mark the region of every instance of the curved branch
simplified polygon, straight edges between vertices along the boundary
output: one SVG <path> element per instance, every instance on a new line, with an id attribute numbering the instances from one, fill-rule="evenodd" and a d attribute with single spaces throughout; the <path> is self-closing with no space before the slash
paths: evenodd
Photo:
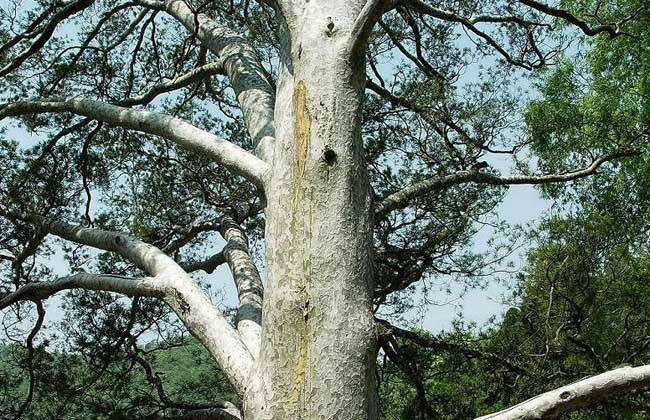
<path id="1" fill-rule="evenodd" d="M 37 319 L 33 328 L 27 338 L 26 344 L 28 352 L 27 365 L 29 377 L 28 392 L 27 397 L 14 417 L 13 420 L 17 420 L 21 418 L 24 413 L 29 407 L 33 401 L 35 381 L 34 363 L 34 356 L 35 352 L 34 345 L 34 340 L 41 328 L 42 328 L 45 316 L 45 310 L 42 302 L 36 302 L 37 312 Z"/>
<path id="2" fill-rule="evenodd" d="M 180 418 L 193 418 L 185 416 L 200 414 L 210 414 L 210 417 L 204 417 L 207 420 L 227 420 L 236 419 L 241 420 L 241 413 L 235 405 L 227 401 L 216 401 L 208 403 L 201 403 L 197 404 L 193 403 L 175 402 L 168 397 L 165 391 L 159 375 L 149 361 L 136 353 L 130 355 L 144 370 L 148 382 L 155 387 L 161 402 L 167 407 L 182 410 L 188 410 L 188 413 Z M 138 351 L 135 343 L 133 343 L 134 351 Z M 202 417 L 193 417 L 199 419 Z"/>
<path id="3" fill-rule="evenodd" d="M 626 391 L 650 388 L 650 365 L 637 367 L 625 367 L 609 371 L 574 383 L 540 395 L 500 412 L 480 417 L 474 420 L 526 420 L 555 418 L 565 413 L 602 401 L 614 394 Z"/>
<path id="4" fill-rule="evenodd" d="M 415 198 L 421 195 L 456 185 L 472 182 L 479 184 L 502 185 L 534 185 L 567 182 L 587 177 L 596 173 L 598 168 L 607 162 L 624 157 L 638 155 L 637 151 L 623 151 L 602 156 L 594 160 L 588 167 L 571 172 L 538 176 L 519 176 L 501 177 L 480 171 L 480 165 L 470 169 L 457 172 L 446 176 L 432 177 L 411 185 L 390 195 L 378 204 L 375 210 L 375 217 L 379 218 L 394 210 L 406 207 Z"/>
<path id="5" fill-rule="evenodd" d="M 149 277 L 137 279 L 122 276 L 103 274 L 79 273 L 71 276 L 63 277 L 50 282 L 34 282 L 26 284 L 14 292 L 6 295 L 0 301 L 0 311 L 20 301 L 27 301 L 40 302 L 63 290 L 76 289 L 107 291 L 119 293 L 129 296 L 142 296 L 162 298 L 165 293 L 163 285 L 158 279 Z"/>
<path id="6" fill-rule="evenodd" d="M 168 139 L 187 149 L 200 153 L 211 158 L 220 163 L 230 170 L 248 179 L 258 187 L 263 188 L 265 176 L 268 169 L 268 164 L 238 146 L 204 130 L 196 127 L 181 119 L 154 112 L 135 110 L 89 99 L 73 98 L 45 98 L 11 103 L 0 106 L 0 120 L 7 117 L 50 112 L 58 113 L 69 112 L 88 117 L 112 125 L 155 135 Z"/>
<path id="7" fill-rule="evenodd" d="M 585 21 L 577 17 L 566 10 L 555 8 L 535 0 L 518 0 L 520 3 L 525 5 L 545 14 L 562 19 L 577 27 L 585 34 L 589 36 L 595 36 L 603 33 L 607 33 L 611 39 L 627 33 L 621 31 L 620 25 L 634 18 L 643 8 L 643 6 L 638 9 L 636 13 L 621 22 L 596 26 L 592 27 Z"/>
<path id="8" fill-rule="evenodd" d="M 196 68 L 182 75 L 180 75 L 169 81 L 152 87 L 145 92 L 135 97 L 126 99 L 115 103 L 117 105 L 130 107 L 136 105 L 143 105 L 149 103 L 156 97 L 161 94 L 173 91 L 189 85 L 206 77 L 218 74 L 223 74 L 223 65 L 219 62 L 217 63 L 210 63 Z"/>
<path id="9" fill-rule="evenodd" d="M 202 270 L 208 274 L 212 274 L 218 267 L 227 262 L 225 256 L 223 252 L 219 252 L 204 260 L 182 264 L 181 265 L 186 272 L 190 273 Z"/>
<path id="10" fill-rule="evenodd" d="M 260 62 L 254 49 L 243 37 L 226 27 L 221 25 L 202 13 L 195 14 L 184 0 L 167 0 L 163 1 L 147 0 L 138 0 L 141 5 L 158 10 L 163 10 L 175 18 L 192 33 L 211 51 L 219 57 L 240 105 L 249 132 L 256 148 L 256 154 L 262 159 L 269 162 L 272 151 L 274 132 L 273 120 L 275 96 L 273 88 L 266 77 L 266 73 Z"/>
<path id="11" fill-rule="evenodd" d="M 541 23 L 534 24 L 519 17 L 513 16 L 506 16 L 502 17 L 494 16 L 479 16 L 472 18 L 467 18 L 447 10 L 439 9 L 420 0 L 395 0 L 395 6 L 401 6 L 410 8 L 416 12 L 436 18 L 445 21 L 459 23 L 472 33 L 479 37 L 499 53 L 509 64 L 529 70 L 541 67 L 545 64 L 546 57 L 540 54 L 529 29 L 532 26 L 545 26 Z M 538 58 L 534 63 L 527 60 L 515 58 L 491 36 L 477 27 L 474 23 L 498 23 L 515 24 L 527 31 L 529 40 L 532 44 L 532 49 Z"/>
<path id="12" fill-rule="evenodd" d="M 351 44 L 349 51 L 356 53 L 365 44 L 373 26 L 379 19 L 383 13 L 391 7 L 391 0 L 366 0 L 365 4 L 354 22 L 352 27 L 350 36 Z"/>
<path id="13" fill-rule="evenodd" d="M 472 359 L 479 359 L 498 364 L 513 372 L 523 374 L 528 372 L 525 368 L 515 365 L 509 360 L 497 354 L 489 352 L 484 352 L 441 340 L 434 337 L 426 337 L 415 332 L 403 329 L 393 325 L 383 319 L 375 318 L 376 321 L 385 335 L 390 335 L 408 340 L 421 347 L 440 352 L 448 352 L 454 354 L 461 354 Z"/>
<path id="14" fill-rule="evenodd" d="M 117 253 L 146 271 L 156 278 L 156 282 L 163 288 L 164 294 L 161 299 L 170 306 L 188 329 L 208 350 L 225 373 L 236 392 L 242 396 L 246 388 L 253 363 L 253 357 L 237 332 L 223 315 L 212 303 L 207 295 L 175 261 L 159 249 L 127 234 L 74 226 L 63 222 L 32 215 L 9 215 L 37 226 L 61 238 L 81 244 Z"/>

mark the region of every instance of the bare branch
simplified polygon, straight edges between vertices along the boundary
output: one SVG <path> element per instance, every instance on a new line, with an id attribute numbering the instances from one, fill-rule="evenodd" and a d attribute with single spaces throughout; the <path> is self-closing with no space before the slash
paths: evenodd
<path id="1" fill-rule="evenodd" d="M 445 21 L 459 23 L 475 35 L 479 37 L 500 54 L 509 64 L 529 70 L 541 67 L 546 63 L 546 56 L 542 55 L 537 47 L 530 31 L 530 26 L 545 26 L 541 23 L 534 24 L 522 18 L 515 16 L 489 16 L 485 15 L 474 17 L 464 17 L 453 12 L 435 7 L 420 0 L 396 0 L 394 6 L 406 7 L 424 15 L 427 15 Z M 490 35 L 477 27 L 475 23 L 509 23 L 518 25 L 525 30 L 528 35 L 528 40 L 531 44 L 532 51 L 536 56 L 536 60 L 532 62 L 523 58 L 519 59 L 514 57 Z"/>
<path id="2" fill-rule="evenodd" d="M 449 175 L 429 178 L 414 184 L 392 194 L 387 197 L 376 206 L 375 217 L 380 218 L 392 211 L 408 206 L 411 200 L 419 196 L 456 185 L 472 182 L 479 184 L 502 185 L 534 185 L 567 182 L 587 177 L 596 173 L 598 168 L 606 162 L 629 156 L 638 155 L 637 151 L 623 151 L 602 156 L 596 159 L 586 168 L 570 172 L 537 176 L 519 176 L 501 177 L 480 171 L 480 165 L 470 169 L 457 172 Z"/>
<path id="3" fill-rule="evenodd" d="M 193 418 L 201 418 L 219 420 L 225 419 L 226 420 L 236 419 L 241 420 L 241 413 L 234 404 L 226 401 L 216 401 L 208 403 L 195 403 L 173 402 L 167 395 L 164 389 L 162 381 L 150 362 L 136 353 L 130 356 L 143 368 L 148 382 L 155 387 L 160 399 L 167 407 L 182 410 L 188 410 L 187 414 L 181 417 L 182 419 Z M 132 336 L 133 341 L 132 345 L 135 351 L 138 351 L 135 340 Z M 210 417 L 206 417 L 209 413 Z"/>
<path id="4" fill-rule="evenodd" d="M 219 24 L 202 13 L 195 14 L 184 0 L 167 0 L 163 1 L 139 0 L 138 4 L 158 10 L 163 10 L 174 17 L 199 39 L 207 48 L 219 57 L 239 102 L 249 132 L 256 148 L 256 154 L 262 159 L 268 162 L 271 157 L 274 134 L 273 119 L 275 98 L 273 89 L 266 77 L 266 73 L 260 62 L 254 49 L 243 37 L 230 29 Z"/>
<path id="5" fill-rule="evenodd" d="M 650 388 L 650 366 L 642 366 L 638 367 L 624 367 L 606 372 L 540 395 L 500 412 L 480 417 L 475 420 L 527 420 L 556 418 L 565 413 L 602 401 L 616 393 Z"/>
<path id="6" fill-rule="evenodd" d="M 135 97 L 116 102 L 115 104 L 128 107 L 136 105 L 141 105 L 149 103 L 156 97 L 161 94 L 173 91 L 189 85 L 212 75 L 223 74 L 223 66 L 219 63 L 210 63 L 196 68 L 185 74 L 180 75 L 169 81 L 152 87 L 145 92 Z"/>
<path id="7" fill-rule="evenodd" d="M 157 279 L 149 277 L 137 279 L 114 275 L 102 274 L 80 273 L 71 276 L 63 277 L 50 282 L 34 282 L 26 284 L 14 292 L 6 295 L 0 299 L 0 310 L 21 301 L 29 301 L 38 302 L 44 300 L 57 293 L 64 290 L 75 289 L 106 291 L 114 292 L 130 296 L 143 296 L 163 298 L 164 294 L 164 284 Z"/>
<path id="8" fill-rule="evenodd" d="M 226 263 L 226 258 L 223 252 L 220 252 L 204 260 L 181 265 L 186 272 L 190 273 L 202 270 L 209 274 L 213 273 L 219 266 Z"/>
<path id="9" fill-rule="evenodd" d="M 28 409 L 32 402 L 34 394 L 35 378 L 34 363 L 34 355 L 35 351 L 34 344 L 34 340 L 41 328 L 42 328 L 45 316 L 45 310 L 43 304 L 40 302 L 36 302 L 37 312 L 37 319 L 33 328 L 27 338 L 26 343 L 28 353 L 27 358 L 27 366 L 29 378 L 28 391 L 27 397 L 12 420 L 17 420 L 21 418 L 25 411 Z M 0 308 L 2 307 L 0 301 Z"/>
<path id="10" fill-rule="evenodd" d="M 383 334 L 390 335 L 408 340 L 421 347 L 440 352 L 448 352 L 454 354 L 461 354 L 469 358 L 476 359 L 480 359 L 500 365 L 513 372 L 520 373 L 527 373 L 526 369 L 514 364 L 509 360 L 494 353 L 481 351 L 469 348 L 433 337 L 426 337 L 414 332 L 397 327 L 384 320 L 376 318 L 378 325 L 384 330 Z"/>
<path id="11" fill-rule="evenodd" d="M 247 384 L 250 370 L 253 364 L 253 357 L 237 332 L 223 315 L 212 303 L 209 298 L 180 266 L 170 257 L 157 248 L 127 234 L 74 226 L 63 222 L 32 215 L 7 215 L 40 227 L 45 230 L 66 240 L 117 253 L 154 276 L 165 292 L 162 298 L 174 311 L 188 329 L 210 352 L 224 372 L 235 390 L 242 396 Z"/>
<path id="12" fill-rule="evenodd" d="M 71 98 L 51 98 L 15 102 L 0 106 L 0 120 L 7 117 L 49 112 L 59 113 L 64 112 L 69 112 L 88 117 L 112 125 L 160 136 L 170 140 L 190 150 L 200 153 L 213 159 L 234 172 L 245 177 L 259 187 L 263 189 L 265 176 L 268 169 L 268 164 L 236 145 L 194 126 L 183 120 L 163 114 L 146 111 L 134 110 L 89 99 Z"/>

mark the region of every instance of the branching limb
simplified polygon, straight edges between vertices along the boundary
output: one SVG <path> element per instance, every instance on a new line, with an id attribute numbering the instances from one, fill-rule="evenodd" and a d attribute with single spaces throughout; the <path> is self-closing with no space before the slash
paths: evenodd
<path id="1" fill-rule="evenodd" d="M 414 332 L 397 327 L 382 319 L 376 319 L 381 331 L 382 329 L 384 334 L 408 340 L 421 347 L 433 350 L 439 352 L 448 352 L 454 354 L 461 354 L 469 358 L 483 360 L 500 365 L 509 370 L 516 373 L 522 374 L 527 372 L 525 368 L 515 365 L 512 361 L 493 353 L 476 350 L 433 337 L 427 337 Z"/>
<path id="2" fill-rule="evenodd" d="M 378 204 L 375 211 L 375 217 L 379 218 L 394 210 L 406 207 L 416 197 L 456 185 L 472 182 L 480 184 L 501 185 L 534 185 L 567 182 L 583 178 L 595 174 L 604 163 L 625 157 L 640 154 L 635 151 L 623 151 L 602 156 L 596 159 L 588 166 L 582 169 L 570 172 L 537 176 L 518 176 L 502 177 L 482 172 L 479 166 L 466 170 L 460 171 L 446 176 L 432 177 L 416 183 L 390 195 Z"/>
<path id="3" fill-rule="evenodd" d="M 640 8 L 633 14 L 627 18 L 619 22 L 596 26 L 592 27 L 585 21 L 577 17 L 566 10 L 556 8 L 535 0 L 518 0 L 520 3 L 525 5 L 545 14 L 562 19 L 577 27 L 588 36 L 595 36 L 603 33 L 607 33 L 611 39 L 627 33 L 621 31 L 621 25 L 633 19 L 643 10 L 644 6 Z"/>
<path id="4" fill-rule="evenodd" d="M 219 226 L 217 223 L 209 222 L 204 222 L 181 230 L 180 232 L 176 231 L 175 233 L 180 233 L 181 236 L 162 249 L 167 254 L 171 254 L 175 253 L 194 239 L 201 233 L 219 230 Z M 199 270 L 197 269 L 193 270 L 185 270 L 189 272 Z"/>
<path id="5" fill-rule="evenodd" d="M 117 105 L 129 107 L 136 105 L 141 105 L 149 103 L 156 97 L 161 94 L 170 92 L 181 88 L 212 75 L 223 74 L 223 66 L 219 63 L 209 63 L 194 69 L 187 73 L 180 75 L 169 81 L 152 87 L 145 92 L 135 97 L 126 99 L 115 103 Z"/>
<path id="6" fill-rule="evenodd" d="M 405 374 L 416 389 L 417 401 L 421 413 L 426 413 L 426 417 L 431 418 L 435 417 L 427 401 L 426 390 L 420 373 L 416 365 L 412 361 L 407 359 L 400 354 L 399 347 L 394 339 L 390 337 L 381 343 L 381 347 L 390 360 Z"/>
<path id="7" fill-rule="evenodd" d="M 254 49 L 243 37 L 226 27 L 219 24 L 202 13 L 195 14 L 184 0 L 167 0 L 163 1 L 139 0 L 138 4 L 158 10 L 163 10 L 175 18 L 192 33 L 211 51 L 219 57 L 225 73 L 228 77 L 239 102 L 247 127 L 256 147 L 256 154 L 262 159 L 268 162 L 271 154 L 274 135 L 273 119 L 275 98 L 273 89 L 267 78 L 266 73 L 259 60 Z"/>
<path id="8" fill-rule="evenodd" d="M 465 17 L 453 12 L 435 7 L 420 0 L 396 0 L 393 7 L 405 7 L 421 14 L 433 17 L 445 21 L 458 23 L 472 33 L 480 38 L 495 50 L 510 64 L 530 70 L 543 66 L 546 62 L 547 56 L 542 55 L 536 45 L 536 43 L 531 31 L 533 27 L 544 26 L 540 23 L 534 24 L 522 18 L 514 16 L 503 17 L 489 16 Z M 522 54 L 521 58 L 513 57 L 496 39 L 486 32 L 480 29 L 476 23 L 494 23 L 513 24 L 517 25 L 526 32 L 530 43 L 530 49 L 525 50 L 525 53 L 534 53 L 536 57 L 534 61 L 530 61 L 525 58 L 526 54 Z"/>
<path id="9" fill-rule="evenodd" d="M 88 117 L 112 125 L 160 136 L 176 143 L 188 149 L 212 158 L 234 172 L 248 179 L 259 187 L 263 189 L 265 175 L 268 169 L 268 164 L 238 146 L 190 124 L 183 120 L 163 114 L 126 108 L 89 99 L 71 98 L 51 98 L 15 102 L 0 106 L 0 120 L 7 117 L 49 112 L 59 113 L 64 112 L 69 112 Z"/>
<path id="10" fill-rule="evenodd" d="M 0 310 L 20 301 L 27 301 L 40 302 L 63 290 L 78 289 L 116 292 L 129 296 L 144 296 L 161 298 L 165 295 L 164 284 L 157 279 L 148 277 L 137 279 L 114 275 L 102 274 L 79 273 L 74 275 L 60 278 L 50 282 L 34 282 L 26 284 L 14 292 L 6 295 L 0 299 Z"/>
<path id="11" fill-rule="evenodd" d="M 253 357 L 235 329 L 230 324 L 224 316 L 212 303 L 208 297 L 182 268 L 170 257 L 157 248 L 129 235 L 121 233 L 74 226 L 63 222 L 34 215 L 8 215 L 39 227 L 66 240 L 116 253 L 143 269 L 156 278 L 156 284 L 160 284 L 164 291 L 162 298 L 174 311 L 192 334 L 208 349 L 228 378 L 236 392 L 243 396 L 253 363 Z"/>
<path id="12" fill-rule="evenodd" d="M 180 418 L 202 418 L 200 417 L 186 417 L 189 416 L 196 416 L 200 414 L 205 418 L 219 420 L 224 419 L 228 420 L 233 419 L 241 419 L 241 413 L 235 405 L 227 401 L 216 401 L 208 403 L 194 403 L 174 402 L 169 398 L 164 389 L 162 381 L 152 365 L 143 357 L 137 354 L 138 350 L 137 345 L 134 338 L 132 336 L 132 345 L 136 353 L 130 356 L 143 368 L 148 382 L 155 387 L 159 397 L 166 407 L 182 410 L 188 410 L 188 413 Z M 204 416 L 210 414 L 209 418 Z"/>
<path id="13" fill-rule="evenodd" d="M 616 393 L 650 388 L 650 366 L 642 366 L 638 367 L 624 367 L 606 372 L 540 395 L 500 412 L 477 418 L 476 420 L 524 420 L 556 418 L 565 413 L 602 401 Z"/>

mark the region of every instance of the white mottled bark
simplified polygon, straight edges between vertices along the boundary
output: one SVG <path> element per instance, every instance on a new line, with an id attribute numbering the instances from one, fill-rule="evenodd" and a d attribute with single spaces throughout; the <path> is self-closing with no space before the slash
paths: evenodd
<path id="1" fill-rule="evenodd" d="M 156 279 L 156 294 L 160 293 L 158 287 L 162 288 L 162 298 L 174 311 L 192 334 L 207 348 L 226 375 L 236 391 L 244 396 L 254 359 L 237 332 L 194 281 L 174 260 L 155 247 L 123 233 L 113 232 L 73 226 L 63 222 L 28 215 L 22 217 L 27 221 L 40 226 L 52 234 L 70 241 L 117 253 L 146 271 Z M 147 279 L 134 284 L 130 292 L 136 292 L 135 285 L 141 287 L 152 282 Z M 116 284 L 106 282 L 108 290 Z M 129 290 L 123 289 L 114 291 L 125 292 Z"/>
<path id="2" fill-rule="evenodd" d="M 335 0 L 326 2 L 296 2 L 288 24 L 289 32 L 283 34 L 284 45 L 276 103 L 276 141 L 270 181 L 267 187 L 266 230 L 266 278 L 263 311 L 262 344 L 249 394 L 245 400 L 244 415 L 246 419 L 365 420 L 378 418 L 375 381 L 375 331 L 372 312 L 372 257 L 371 202 L 360 132 L 361 107 L 364 96 L 365 68 L 362 55 L 355 55 L 350 51 L 352 27 L 365 2 Z"/>
<path id="3" fill-rule="evenodd" d="M 163 114 L 145 111 L 135 110 L 88 99 L 72 98 L 45 98 L 11 103 L 0 107 L 0 120 L 7 117 L 49 112 L 69 112 L 84 116 L 113 125 L 160 136 L 176 143 L 188 149 L 212 158 L 230 170 L 247 178 L 259 187 L 263 188 L 265 176 L 268 170 L 268 164 L 238 146 L 190 124 L 180 119 Z"/>
<path id="4" fill-rule="evenodd" d="M 556 418 L 563 414 L 606 399 L 616 393 L 631 390 L 645 389 L 650 388 L 650 366 L 642 366 L 638 367 L 625 367 L 606 372 L 540 395 L 500 412 L 481 417 L 475 420 L 535 420 Z"/>
<path id="5" fill-rule="evenodd" d="M 242 339 L 251 353 L 255 358 L 259 354 L 260 342 L 261 338 L 263 287 L 260 275 L 250 255 L 248 239 L 240 226 L 231 219 L 226 217 L 221 220 L 221 233 L 227 244 L 223 251 L 224 257 L 230 268 L 238 292 L 239 304 L 236 317 L 236 325 Z"/>
<path id="6" fill-rule="evenodd" d="M 79 289 L 103 291 L 107 291 L 119 293 L 129 296 L 144 296 L 161 298 L 165 295 L 164 283 L 155 278 L 140 278 L 136 279 L 113 275 L 101 275 L 86 273 L 79 273 L 74 275 L 62 278 L 49 282 L 35 282 L 27 284 L 0 299 L 0 310 L 20 301 L 31 300 L 43 300 L 63 290 L 74 289 Z"/>

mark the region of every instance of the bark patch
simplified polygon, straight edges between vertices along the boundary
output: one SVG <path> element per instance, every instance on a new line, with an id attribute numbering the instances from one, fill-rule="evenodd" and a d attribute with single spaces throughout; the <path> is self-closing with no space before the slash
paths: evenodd
<path id="1" fill-rule="evenodd" d="M 310 142 L 311 128 L 311 116 L 307 107 L 307 89 L 305 84 L 301 79 L 297 85 L 294 92 L 294 110 L 295 120 L 294 124 L 295 146 L 295 164 L 293 186 L 292 207 L 295 211 L 304 194 L 304 190 L 306 166 Z"/>

